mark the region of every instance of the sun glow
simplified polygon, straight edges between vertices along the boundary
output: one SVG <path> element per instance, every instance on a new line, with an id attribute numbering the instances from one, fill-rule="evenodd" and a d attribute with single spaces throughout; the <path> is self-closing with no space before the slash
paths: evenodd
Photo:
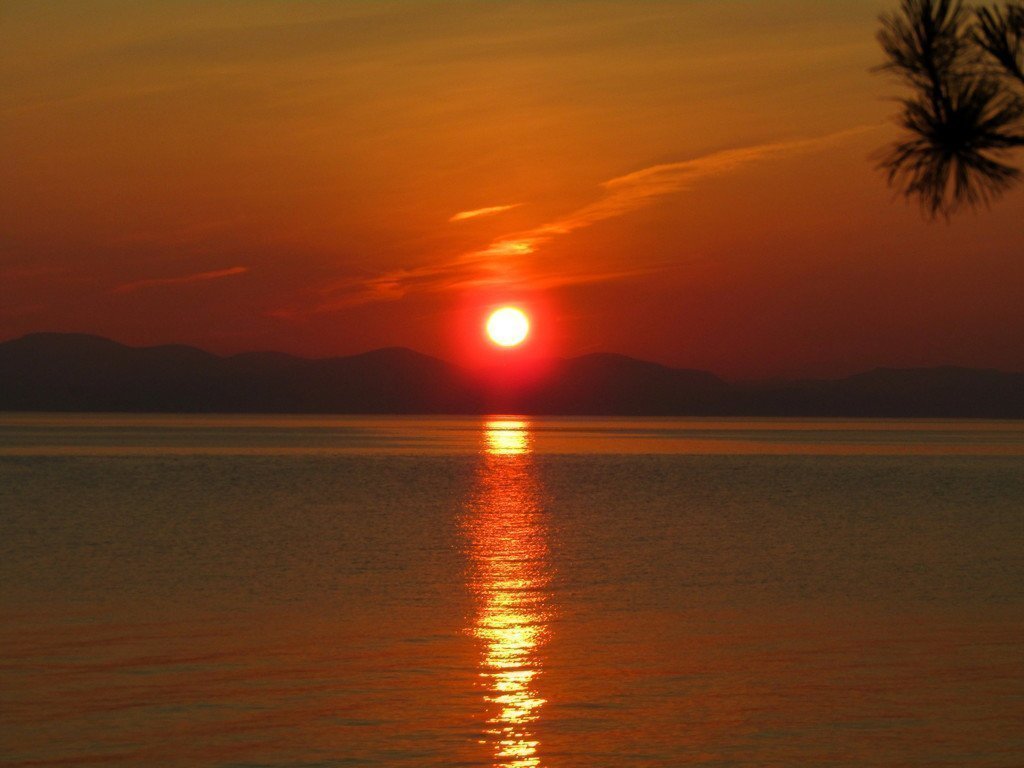
<path id="1" fill-rule="evenodd" d="M 486 326 L 487 335 L 495 343 L 504 347 L 517 346 L 525 340 L 530 330 L 529 319 L 523 311 L 515 307 L 508 306 L 496 310 L 489 316 Z"/>

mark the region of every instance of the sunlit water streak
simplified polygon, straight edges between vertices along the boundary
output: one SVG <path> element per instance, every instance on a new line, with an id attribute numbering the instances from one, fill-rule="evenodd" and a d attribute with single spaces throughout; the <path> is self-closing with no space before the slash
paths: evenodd
<path id="1" fill-rule="evenodd" d="M 533 729 L 545 702 L 537 687 L 542 666 L 541 649 L 547 637 L 550 606 L 547 592 L 550 577 L 543 506 L 531 462 L 531 439 L 528 422 L 512 420 L 489 420 L 485 426 L 477 482 L 465 523 L 470 545 L 470 587 L 479 608 L 471 631 L 483 644 L 480 666 L 487 709 L 487 739 L 493 747 L 494 765 L 512 768 L 528 768 L 541 765 L 540 746 Z"/>

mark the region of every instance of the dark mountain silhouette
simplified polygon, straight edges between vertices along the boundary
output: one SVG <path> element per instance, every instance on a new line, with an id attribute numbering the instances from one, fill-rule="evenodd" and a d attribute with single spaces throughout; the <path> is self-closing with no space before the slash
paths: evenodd
<path id="1" fill-rule="evenodd" d="M 1024 374 L 951 367 L 920 369 L 880 369 L 841 379 L 731 385 L 707 372 L 676 369 L 615 354 L 596 354 L 549 362 L 540 376 L 516 382 L 499 369 L 475 373 L 404 348 L 387 348 L 348 357 L 308 359 L 268 351 L 222 357 L 187 346 L 128 347 L 101 337 L 77 334 L 37 333 L 0 344 L 0 411 L 264 412 L 273 413 L 514 413 L 634 415 L 749 415 L 1024 418 Z"/>
<path id="2" fill-rule="evenodd" d="M 524 391 L 510 394 L 508 411 L 517 412 L 555 414 L 586 414 L 655 415 L 720 413 L 728 407 L 731 389 L 724 381 L 707 372 L 677 369 L 616 354 L 598 353 L 554 362 L 545 379 Z"/>
<path id="3" fill-rule="evenodd" d="M 96 336 L 42 333 L 29 335 L 0 345 L 0 407 L 7 410 L 213 412 L 248 412 L 429 413 L 459 411 L 473 408 L 475 393 L 461 372 L 445 362 L 404 349 L 383 349 L 351 357 L 322 359 L 305 359 L 277 353 L 247 353 L 224 358 L 184 345 L 132 348 Z"/>
<path id="4" fill-rule="evenodd" d="M 882 368 L 836 380 L 813 380 L 754 386 L 746 393 L 747 403 L 739 409 L 751 413 L 806 416 L 940 417 L 995 418 L 1024 418 L 1024 374 L 957 367 L 936 367 L 915 369 Z"/>

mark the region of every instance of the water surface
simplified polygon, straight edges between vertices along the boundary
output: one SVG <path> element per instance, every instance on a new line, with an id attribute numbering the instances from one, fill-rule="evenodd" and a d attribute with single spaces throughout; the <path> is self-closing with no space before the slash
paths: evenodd
<path id="1" fill-rule="evenodd" d="M 678 766 L 1018 766 L 1024 763 L 1024 424 L 1016 422 L 623 419 L 208 417 L 8 414 L 0 417 L 0 764 L 12 765 L 311 766 Z"/>

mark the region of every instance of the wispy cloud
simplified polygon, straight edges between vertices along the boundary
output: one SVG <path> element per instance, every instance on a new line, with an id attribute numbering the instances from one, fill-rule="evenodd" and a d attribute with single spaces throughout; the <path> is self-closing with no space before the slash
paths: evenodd
<path id="1" fill-rule="evenodd" d="M 710 177 L 719 176 L 759 161 L 805 153 L 826 147 L 867 131 L 869 127 L 859 127 L 814 138 L 762 144 L 721 151 L 682 161 L 651 166 L 604 182 L 600 185 L 604 193 L 599 199 L 565 216 L 531 230 L 496 242 L 491 248 L 510 242 L 527 245 L 533 249 L 556 236 L 567 234 L 604 220 L 621 216 L 647 206 L 659 198 L 689 189 L 694 183 Z"/>
<path id="2" fill-rule="evenodd" d="M 483 248 L 419 267 L 391 270 L 375 276 L 349 279 L 334 283 L 322 291 L 322 300 L 308 312 L 328 312 L 366 303 L 399 299 L 410 293 L 453 290 L 503 285 L 534 289 L 614 280 L 673 268 L 676 264 L 635 265 L 629 270 L 591 270 L 584 268 L 551 267 L 531 257 L 543 246 L 556 238 L 606 220 L 626 215 L 652 204 L 660 198 L 687 190 L 700 181 L 732 172 L 758 162 L 813 152 L 838 144 L 878 126 L 861 126 L 813 138 L 761 144 L 720 151 L 683 161 L 654 165 L 600 183 L 602 194 L 593 202 L 536 227 L 499 237 Z M 456 215 L 468 218 L 473 211 Z"/>
<path id="3" fill-rule="evenodd" d="M 472 210 L 460 212 L 455 214 L 449 218 L 448 222 L 458 222 L 470 219 L 495 215 L 501 213 L 517 208 L 523 205 L 521 202 L 516 204 L 502 205 L 493 206 Z"/>
<path id="4" fill-rule="evenodd" d="M 111 292 L 121 294 L 149 288 L 178 285 L 209 281 L 246 273 L 250 271 L 248 267 L 237 266 L 229 268 L 174 277 L 145 279 L 122 284 L 115 287 Z"/>

